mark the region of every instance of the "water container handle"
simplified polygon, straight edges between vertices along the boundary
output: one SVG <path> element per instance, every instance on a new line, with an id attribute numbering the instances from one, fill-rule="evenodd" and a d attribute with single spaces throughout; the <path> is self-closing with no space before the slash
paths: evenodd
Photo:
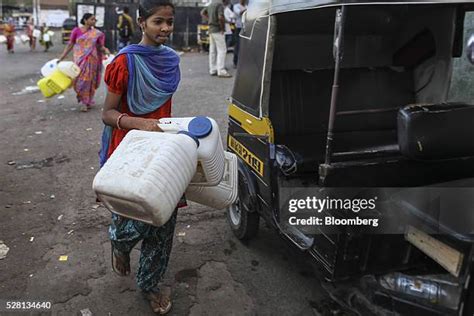
<path id="1" fill-rule="evenodd" d="M 163 124 L 157 123 L 158 127 L 165 132 L 172 133 L 177 133 L 181 131 L 181 129 L 175 124 Z"/>
<path id="2" fill-rule="evenodd" d="M 197 148 L 199 147 L 200 143 L 197 137 L 190 133 L 191 132 L 185 131 L 180 131 L 176 134 L 183 134 L 188 136 L 194 140 L 196 142 Z"/>

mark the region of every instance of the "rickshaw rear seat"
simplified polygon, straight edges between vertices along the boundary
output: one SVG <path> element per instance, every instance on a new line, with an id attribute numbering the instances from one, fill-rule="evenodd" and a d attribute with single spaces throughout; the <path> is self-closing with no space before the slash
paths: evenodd
<path id="1" fill-rule="evenodd" d="M 399 107 L 414 102 L 413 79 L 412 71 L 396 71 L 388 67 L 376 68 L 346 68 L 341 70 L 341 79 L 335 127 L 334 153 L 341 154 L 335 159 L 346 161 L 380 156 L 389 157 L 398 155 L 397 128 L 397 112 Z M 275 133 L 275 143 L 285 145 L 296 154 L 298 173 L 317 172 L 319 163 L 324 159 L 327 134 L 332 81 L 334 69 L 323 69 L 311 71 L 293 70 L 273 71 L 270 101 L 270 115 Z"/>
<path id="2" fill-rule="evenodd" d="M 396 140 L 396 131 L 392 130 L 380 131 L 365 131 L 336 133 L 334 136 L 334 158 L 336 162 L 359 160 L 368 158 L 381 157 L 388 157 L 399 156 L 398 146 Z M 297 165 L 296 171 L 298 174 L 318 172 L 318 165 L 324 161 L 326 142 L 326 133 L 314 134 L 301 136 L 297 135 L 293 136 L 280 136 L 278 140 L 278 144 L 284 145 L 289 148 L 295 157 Z"/>
<path id="3" fill-rule="evenodd" d="M 382 158 L 366 159 L 355 161 L 339 162 L 333 163 L 326 171 L 327 175 L 323 185 L 330 187 L 406 187 L 427 185 L 474 177 L 474 156 L 455 158 L 443 160 L 425 161 L 413 160 L 402 156 L 398 156 L 390 159 Z"/>
<path id="4" fill-rule="evenodd" d="M 369 187 L 378 186 L 390 187 L 427 185 L 455 180 L 468 177 L 474 177 L 474 157 L 463 157 L 441 160 L 427 161 L 415 160 L 402 156 L 397 145 L 392 142 L 391 134 L 387 132 L 385 145 L 360 147 L 351 152 L 334 151 L 335 157 L 329 169 L 324 185 L 337 187 L 346 186 L 365 186 Z M 320 135 L 309 135 L 305 137 L 285 137 L 280 144 L 285 144 L 292 152 L 297 162 L 296 171 L 291 177 L 311 175 L 316 179 L 319 175 L 319 166 L 324 162 L 325 138 Z"/>
<path id="5" fill-rule="evenodd" d="M 407 106 L 399 110 L 398 115 L 398 140 L 402 154 L 410 158 L 426 160 L 441 159 L 474 155 L 474 142 L 468 137 L 474 133 L 474 105 L 470 105 L 463 103 L 444 103 L 442 104 L 415 104 Z"/>
<path id="6" fill-rule="evenodd" d="M 409 70 L 398 72 L 387 67 L 380 68 L 357 68 L 341 70 L 337 107 L 338 114 L 335 123 L 335 132 L 397 130 L 397 110 L 402 106 L 415 102 L 413 72 Z M 299 135 L 305 137 L 310 134 L 322 134 L 327 133 L 334 69 L 324 69 L 310 72 L 299 70 L 273 71 L 272 76 L 270 103 L 270 117 L 274 126 L 275 135 L 276 139 L 290 135 Z"/>

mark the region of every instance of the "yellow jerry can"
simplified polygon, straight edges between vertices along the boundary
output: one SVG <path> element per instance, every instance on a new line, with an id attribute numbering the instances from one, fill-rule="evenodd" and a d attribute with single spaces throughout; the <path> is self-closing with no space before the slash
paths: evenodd
<path id="1" fill-rule="evenodd" d="M 72 85 L 72 80 L 67 76 L 58 70 L 55 70 L 53 73 L 46 77 L 39 80 L 37 84 L 40 89 L 42 93 L 45 97 L 50 97 L 56 94 L 60 94 L 67 89 Z"/>
<path id="2" fill-rule="evenodd" d="M 69 88 L 72 84 L 72 79 L 60 71 L 59 70 L 55 70 L 49 77 L 54 84 L 59 87 L 62 91 L 58 91 L 53 88 L 54 89 L 56 93 L 60 93 Z"/>
<path id="3" fill-rule="evenodd" d="M 43 95 L 47 98 L 51 97 L 57 93 L 49 86 L 51 85 L 50 78 L 46 77 L 41 79 L 37 82 L 37 84 L 38 86 Z"/>

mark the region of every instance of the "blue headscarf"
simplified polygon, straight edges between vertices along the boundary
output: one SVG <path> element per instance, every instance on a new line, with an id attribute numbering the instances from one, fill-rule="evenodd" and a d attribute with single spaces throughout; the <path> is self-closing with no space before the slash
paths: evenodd
<path id="1" fill-rule="evenodd" d="M 174 50 L 164 45 L 156 46 L 143 46 L 134 44 L 127 46 L 120 51 L 116 57 L 126 54 L 127 58 L 127 64 L 129 73 L 127 99 L 130 111 L 137 115 L 147 114 L 155 111 L 168 101 L 177 88 L 180 81 L 179 57 Z"/>
<path id="2" fill-rule="evenodd" d="M 132 113 L 138 115 L 144 115 L 156 111 L 168 101 L 176 90 L 180 81 L 179 57 L 174 50 L 164 45 L 156 46 L 145 46 L 133 44 L 125 47 L 119 52 L 115 58 L 126 53 L 127 61 L 127 66 L 129 74 L 127 94 L 127 99 L 129 108 Z M 105 164 L 112 134 L 112 128 L 106 124 L 102 136 L 102 145 L 99 154 L 99 160 L 101 168 Z"/>

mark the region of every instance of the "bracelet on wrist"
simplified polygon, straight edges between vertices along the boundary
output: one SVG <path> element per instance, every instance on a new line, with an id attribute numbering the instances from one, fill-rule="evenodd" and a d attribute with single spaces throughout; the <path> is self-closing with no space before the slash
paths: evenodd
<path id="1" fill-rule="evenodd" d="M 120 122 L 121 120 L 124 116 L 128 116 L 128 114 L 126 113 L 121 113 L 118 117 L 116 123 L 117 129 L 122 130 L 124 129 L 120 126 Z"/>

